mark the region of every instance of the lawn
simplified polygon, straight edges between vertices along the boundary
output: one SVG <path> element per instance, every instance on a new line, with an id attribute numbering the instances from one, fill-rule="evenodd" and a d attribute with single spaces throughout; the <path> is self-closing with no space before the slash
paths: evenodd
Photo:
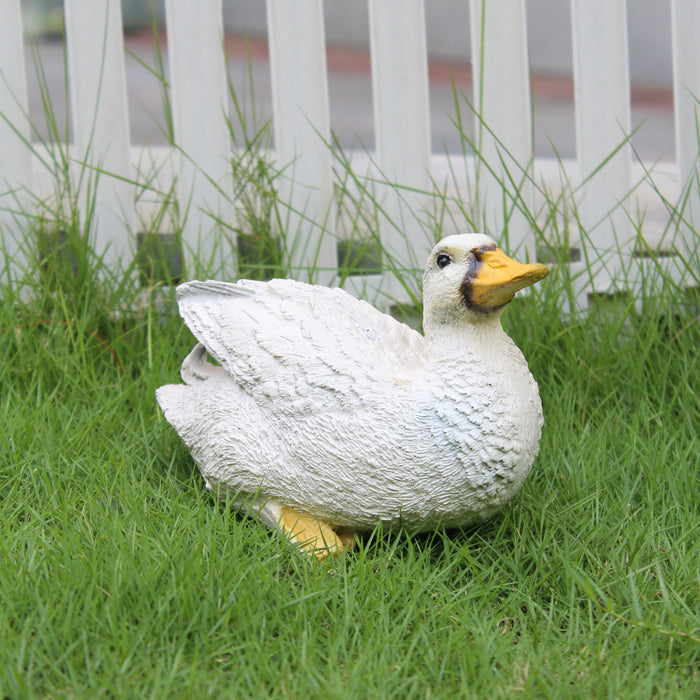
<path id="1" fill-rule="evenodd" d="M 537 293 L 512 303 L 505 316 L 505 326 L 525 353 L 540 387 L 546 421 L 539 456 L 519 497 L 497 517 L 478 527 L 419 536 L 375 531 L 363 537 L 354 552 L 322 563 L 308 558 L 257 523 L 239 516 L 207 494 L 190 457 L 155 405 L 154 388 L 177 379 L 179 364 L 194 342 L 178 317 L 171 289 L 162 304 L 131 292 L 91 263 L 64 276 L 45 266 L 20 298 L 6 285 L 0 304 L 0 382 L 5 426 L 0 459 L 0 697 L 324 697 L 579 697 L 692 698 L 700 689 L 700 475 L 699 326 L 693 299 L 673 289 L 636 310 L 633 304 L 601 305 L 573 321 L 558 314 L 558 284 L 545 280 Z"/>

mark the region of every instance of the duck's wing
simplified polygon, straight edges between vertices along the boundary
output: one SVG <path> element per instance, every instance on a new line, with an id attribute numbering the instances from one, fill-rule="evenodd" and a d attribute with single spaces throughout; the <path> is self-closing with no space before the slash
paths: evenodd
<path id="1" fill-rule="evenodd" d="M 342 290 L 310 285 L 290 280 L 274 280 L 266 283 L 245 280 L 234 283 L 193 281 L 178 287 L 179 310 L 188 326 L 214 359 L 250 394 L 261 400 L 293 402 L 299 409 L 321 400 L 326 409 L 350 409 L 360 404 L 367 393 L 387 383 L 402 386 L 421 371 L 427 358 L 426 345 L 423 336 L 363 301 L 358 300 Z"/>

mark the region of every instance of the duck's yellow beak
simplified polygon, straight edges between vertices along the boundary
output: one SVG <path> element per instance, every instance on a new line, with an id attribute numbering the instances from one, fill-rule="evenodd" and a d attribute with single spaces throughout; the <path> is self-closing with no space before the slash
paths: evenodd
<path id="1" fill-rule="evenodd" d="M 480 251 L 478 257 L 479 266 L 471 281 L 470 288 L 472 305 L 486 309 L 499 307 L 511 301 L 517 291 L 541 280 L 549 274 L 549 268 L 541 263 L 527 264 L 520 263 L 508 257 L 498 248 Z"/>

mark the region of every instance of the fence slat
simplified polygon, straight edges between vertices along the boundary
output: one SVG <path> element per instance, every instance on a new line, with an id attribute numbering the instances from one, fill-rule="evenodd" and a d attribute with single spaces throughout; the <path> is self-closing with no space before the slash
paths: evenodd
<path id="1" fill-rule="evenodd" d="M 698 102 L 700 97 L 700 4 L 696 0 L 672 0 L 672 35 L 674 78 L 674 97 L 677 165 L 681 187 L 691 186 L 684 214 L 685 221 L 690 225 L 681 226 L 682 246 L 682 253 L 687 254 L 691 251 L 693 240 L 697 240 L 693 233 L 700 227 L 700 191 L 697 184 L 699 169 L 700 108 Z"/>
<path id="2" fill-rule="evenodd" d="M 12 278 L 25 264 L 27 259 L 23 237 L 24 221 L 20 214 L 13 213 L 26 208 L 29 202 L 27 192 L 31 186 L 31 171 L 30 150 L 27 146 L 30 136 L 30 127 L 28 116 L 27 86 L 23 48 L 23 34 L 19 0 L 12 0 L 3 6 L 3 18 L 0 24 L 0 243 L 8 264 L 0 269 L 0 281 L 7 282 L 4 275 L 7 270 Z"/>
<path id="3" fill-rule="evenodd" d="M 615 291 L 615 283 L 624 283 L 624 263 L 632 253 L 634 241 L 628 216 L 623 207 L 630 190 L 630 150 L 628 144 L 620 147 L 631 130 L 629 69 L 626 0 L 572 0 L 573 53 L 577 142 L 577 155 L 581 180 L 584 184 L 578 202 L 580 218 L 587 239 L 582 244 L 596 252 L 588 259 L 594 272 L 593 291 L 604 293 Z"/>
<path id="4" fill-rule="evenodd" d="M 74 148 L 73 156 L 76 170 L 76 182 L 97 181 L 97 188 L 91 196 L 89 186 L 80 193 L 78 204 L 83 220 L 94 203 L 93 238 L 96 250 L 103 255 L 107 264 L 118 265 L 129 251 L 133 251 L 134 189 L 128 182 L 118 179 L 130 177 L 129 158 L 130 143 L 126 91 L 123 35 L 120 0 L 93 0 L 87 3 L 76 0 L 65 0 L 64 6 Z M 94 202 L 87 199 L 94 195 Z"/>
<path id="5" fill-rule="evenodd" d="M 327 284 L 335 277 L 338 259 L 336 241 L 330 225 L 334 218 L 331 211 L 332 191 L 332 154 L 330 148 L 330 122 L 323 9 L 321 0 L 267 0 L 267 14 L 276 157 L 278 166 L 285 170 L 280 180 L 280 195 L 283 202 L 290 204 L 284 222 L 289 260 L 295 277 Z M 321 270 L 316 277 L 311 267 Z"/>
<path id="6" fill-rule="evenodd" d="M 398 270 L 421 268 L 433 243 L 432 236 L 417 217 L 425 210 L 427 202 L 426 192 L 430 190 L 430 125 L 424 0 L 369 0 L 370 42 L 377 161 L 382 177 L 397 185 L 379 188 L 378 192 L 386 216 L 380 220 L 380 234 L 383 247 Z M 385 291 L 398 301 L 407 300 L 406 293 L 391 274 L 386 280 Z"/>
<path id="7" fill-rule="evenodd" d="M 470 0 L 470 19 L 474 92 L 477 171 L 478 215 L 488 231 L 498 237 L 507 232 L 508 246 L 522 257 L 536 258 L 530 224 L 520 209 L 524 206 L 532 212 L 534 198 L 532 171 L 533 149 L 525 4 L 524 0 Z"/>
<path id="8" fill-rule="evenodd" d="M 235 274 L 234 260 L 235 236 L 233 232 L 234 216 L 231 158 L 231 137 L 228 124 L 226 67 L 221 0 L 204 0 L 198 3 L 187 0 L 165 0 L 174 136 L 179 158 L 177 192 L 187 275 L 196 275 L 206 267 L 209 273 L 231 277 Z"/>

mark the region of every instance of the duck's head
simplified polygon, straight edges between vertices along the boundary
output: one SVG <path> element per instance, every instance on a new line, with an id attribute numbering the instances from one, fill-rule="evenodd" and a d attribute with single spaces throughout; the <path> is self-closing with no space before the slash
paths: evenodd
<path id="1" fill-rule="evenodd" d="M 549 273 L 549 269 L 541 263 L 522 264 L 506 256 L 489 236 L 482 234 L 470 233 L 446 237 L 435 246 L 430 255 L 425 268 L 423 283 L 424 307 L 424 325 L 426 334 L 439 326 L 495 320 L 499 318 L 504 308 L 513 298 L 517 291 L 542 279 Z"/>

